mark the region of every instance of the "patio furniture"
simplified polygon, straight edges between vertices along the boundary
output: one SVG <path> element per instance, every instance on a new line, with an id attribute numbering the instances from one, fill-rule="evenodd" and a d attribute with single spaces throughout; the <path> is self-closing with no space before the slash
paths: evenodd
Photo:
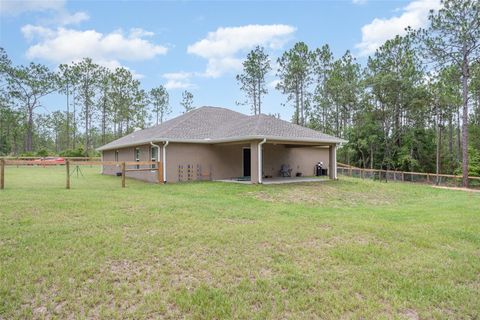
<path id="1" fill-rule="evenodd" d="M 323 162 L 319 162 L 316 166 L 315 164 L 315 175 L 318 176 L 327 176 L 328 174 L 328 169 L 324 168 L 323 166 Z"/>
<path id="2" fill-rule="evenodd" d="M 291 177 L 291 174 L 292 170 L 289 165 L 283 164 L 282 165 L 280 171 L 280 177 Z"/>

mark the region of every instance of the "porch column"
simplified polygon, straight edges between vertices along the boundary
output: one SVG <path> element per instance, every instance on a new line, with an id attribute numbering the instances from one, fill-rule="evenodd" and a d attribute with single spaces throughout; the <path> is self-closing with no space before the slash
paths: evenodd
<path id="1" fill-rule="evenodd" d="M 337 179 L 337 164 L 336 149 L 336 145 L 333 145 L 329 147 L 329 178 L 335 180 Z"/>
<path id="2" fill-rule="evenodd" d="M 258 172 L 259 167 L 258 162 L 258 141 L 254 141 L 256 142 L 251 142 L 250 146 L 251 160 L 251 183 L 255 184 L 259 183 L 258 178 L 259 175 Z"/>

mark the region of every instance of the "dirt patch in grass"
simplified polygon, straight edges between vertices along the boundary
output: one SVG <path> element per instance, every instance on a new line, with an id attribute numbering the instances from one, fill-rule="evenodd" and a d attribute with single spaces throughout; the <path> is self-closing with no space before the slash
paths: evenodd
<path id="1" fill-rule="evenodd" d="M 418 314 L 415 310 L 409 309 L 407 309 L 402 312 L 406 319 L 413 320 L 419 320 L 419 316 Z"/>
<path id="2" fill-rule="evenodd" d="M 318 238 L 316 237 L 308 239 L 306 241 L 298 243 L 299 247 L 308 248 L 314 248 L 318 249 L 334 247 L 340 245 L 348 244 L 360 246 L 373 245 L 386 248 L 388 245 L 387 243 L 378 239 L 373 236 L 369 235 L 356 235 L 352 236 L 344 237 L 337 236 L 322 238 Z"/>
<path id="3" fill-rule="evenodd" d="M 453 187 L 437 186 L 433 186 L 431 187 L 441 189 L 454 190 L 463 191 L 467 192 L 480 193 L 480 190 L 478 189 L 474 189 L 458 187 Z"/>
<path id="4" fill-rule="evenodd" d="M 223 218 L 218 220 L 222 222 L 222 223 L 229 224 L 240 225 L 249 224 L 253 224 L 258 223 L 258 221 L 253 219 L 235 218 Z"/>
<path id="5" fill-rule="evenodd" d="M 106 271 L 111 273 L 116 281 L 120 281 L 125 280 L 127 281 L 135 278 L 141 276 L 145 276 L 151 274 L 153 268 L 152 264 L 143 263 L 134 261 L 124 260 L 116 260 L 118 261 L 113 261 L 108 264 L 105 270 Z"/>
<path id="6" fill-rule="evenodd" d="M 81 296 L 88 294 L 89 291 L 94 290 L 99 286 L 109 288 L 108 293 L 87 308 L 84 308 L 85 316 L 91 318 L 112 318 L 114 313 L 119 313 L 125 315 L 129 318 L 135 318 L 137 313 L 141 311 L 145 306 L 146 301 L 152 296 L 158 296 L 160 300 L 157 309 L 158 315 L 172 314 L 179 313 L 174 306 L 168 304 L 167 299 L 170 286 L 162 277 L 162 272 L 165 267 L 165 262 L 155 258 L 148 260 L 110 260 L 105 263 L 98 273 L 87 279 L 82 285 Z"/>
<path id="7" fill-rule="evenodd" d="M 270 189 L 254 192 L 248 192 L 247 195 L 263 201 L 279 203 L 298 203 L 314 205 L 322 204 L 335 207 L 344 206 L 373 205 L 389 205 L 397 201 L 397 196 L 393 193 L 384 191 L 380 192 L 374 189 L 366 189 L 364 185 L 357 188 L 351 186 L 345 187 L 327 183 L 311 183 L 285 187 L 286 186 L 268 188 Z"/>

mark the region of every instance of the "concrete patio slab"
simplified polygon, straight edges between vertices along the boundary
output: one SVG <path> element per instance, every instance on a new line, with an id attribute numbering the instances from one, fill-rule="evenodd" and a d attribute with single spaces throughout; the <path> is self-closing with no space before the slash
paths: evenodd
<path id="1" fill-rule="evenodd" d="M 263 180 L 263 184 L 267 185 L 276 184 L 299 183 L 312 182 L 320 182 L 329 181 L 328 177 L 275 177 L 273 178 L 264 178 Z M 247 181 L 243 180 L 229 179 L 223 179 L 221 180 L 216 180 L 216 181 L 233 183 L 246 184 L 251 184 L 251 181 L 247 180 Z"/>

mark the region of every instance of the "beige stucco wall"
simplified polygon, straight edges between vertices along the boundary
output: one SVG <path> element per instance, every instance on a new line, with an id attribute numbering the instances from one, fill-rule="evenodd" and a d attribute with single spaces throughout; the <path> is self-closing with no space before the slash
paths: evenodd
<path id="1" fill-rule="evenodd" d="M 257 154 L 259 140 L 244 144 L 224 145 L 192 144 L 182 143 L 170 143 L 166 149 L 167 159 L 166 177 L 167 182 L 228 179 L 243 176 L 243 147 L 251 148 L 251 167 L 252 182 L 257 182 L 258 178 L 257 164 L 258 154 Z M 314 165 L 321 160 L 328 168 L 329 162 L 329 149 L 312 147 L 290 148 L 284 145 L 275 145 L 267 142 L 263 146 L 263 176 L 278 176 L 282 164 L 289 165 L 292 169 L 292 176 L 301 171 L 303 176 L 314 176 Z M 143 171 L 141 172 L 127 172 L 127 177 L 153 182 L 157 182 L 157 171 Z M 119 149 L 118 161 L 135 161 L 135 147 Z M 150 145 L 140 146 L 140 161 L 150 161 Z M 103 151 L 103 161 L 115 161 L 115 150 Z M 121 169 L 113 166 L 105 166 L 103 174 L 114 174 Z"/>
<path id="2" fill-rule="evenodd" d="M 197 144 L 170 143 L 167 149 L 167 181 L 172 182 L 196 180 L 210 180 L 227 179 L 240 176 L 242 175 L 242 145 L 219 146 L 215 145 Z"/>
<path id="3" fill-rule="evenodd" d="M 150 182 L 157 183 L 158 181 L 158 175 L 157 171 L 140 171 L 138 172 L 127 172 L 126 177 L 137 179 Z M 135 147 L 130 147 L 128 148 L 118 149 L 118 161 L 125 162 L 131 162 L 135 161 Z M 150 154 L 150 145 L 143 145 L 138 147 L 140 151 L 140 161 L 151 161 Z M 114 175 L 118 172 L 122 172 L 120 166 L 103 166 L 103 174 L 107 174 Z M 115 150 L 108 150 L 103 152 L 103 161 L 115 161 Z M 148 168 L 148 166 L 140 166 L 140 168 Z M 133 169 L 135 167 L 130 166 L 129 169 Z"/>

